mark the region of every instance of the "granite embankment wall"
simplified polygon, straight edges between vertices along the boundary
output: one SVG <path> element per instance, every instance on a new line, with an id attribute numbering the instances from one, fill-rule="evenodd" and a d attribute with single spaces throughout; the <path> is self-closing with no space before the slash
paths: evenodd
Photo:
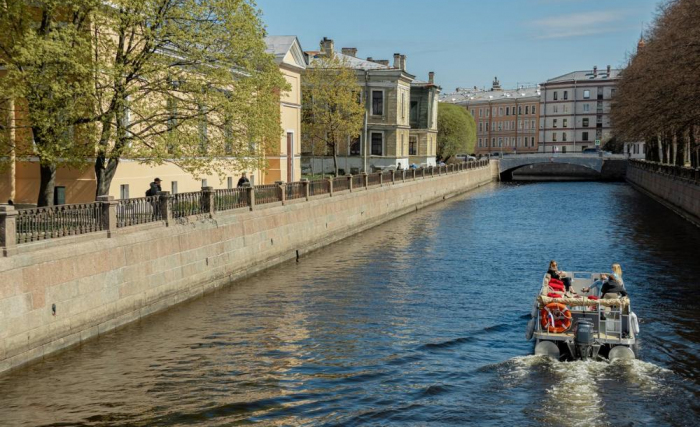
<path id="1" fill-rule="evenodd" d="M 700 171 L 643 161 L 630 161 L 626 176 L 627 182 L 666 206 L 696 225 L 700 227 Z"/>
<path id="2" fill-rule="evenodd" d="M 169 226 L 152 223 L 121 229 L 108 238 L 105 232 L 26 244 L 14 255 L 0 259 L 0 372 L 12 369 L 83 341 L 261 270 L 291 259 L 425 206 L 489 183 L 498 177 L 497 161 L 487 167 L 349 192 L 316 196 L 309 199 L 262 205 L 251 211 L 246 208 L 215 214 L 211 218 L 191 217 Z"/>

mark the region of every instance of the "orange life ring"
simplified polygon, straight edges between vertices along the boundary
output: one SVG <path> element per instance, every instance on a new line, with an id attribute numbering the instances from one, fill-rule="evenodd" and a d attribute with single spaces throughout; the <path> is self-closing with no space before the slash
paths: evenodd
<path id="1" fill-rule="evenodd" d="M 549 303 L 540 311 L 541 326 L 551 333 L 562 333 L 568 331 L 572 324 L 572 315 L 566 304 L 556 303 Z"/>

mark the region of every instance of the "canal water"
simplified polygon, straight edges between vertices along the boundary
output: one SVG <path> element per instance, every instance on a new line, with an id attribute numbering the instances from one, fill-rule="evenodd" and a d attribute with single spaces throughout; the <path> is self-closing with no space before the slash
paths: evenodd
<path id="1" fill-rule="evenodd" d="M 626 184 L 588 183 L 494 184 L 363 233 L 291 263 L 287 263 L 192 302 L 180 306 L 0 378 L 0 425 L 7 425 L 277 425 L 484 425 L 489 426 L 698 425 L 700 388 L 700 231 Z M 530 308 L 549 260 L 555 258 L 563 269 L 607 271 L 613 261 L 622 263 L 626 286 L 642 325 L 638 360 L 630 362 L 559 362 L 531 355 L 534 347 L 523 338 Z"/>

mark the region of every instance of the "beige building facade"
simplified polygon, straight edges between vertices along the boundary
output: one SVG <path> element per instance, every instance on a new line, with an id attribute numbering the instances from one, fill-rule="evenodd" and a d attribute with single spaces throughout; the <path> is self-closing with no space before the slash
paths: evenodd
<path id="1" fill-rule="evenodd" d="M 342 48 L 340 52 L 336 51 L 333 40 L 325 38 L 320 43 L 321 50 L 316 52 L 306 52 L 309 56 L 309 67 L 313 67 L 314 58 L 326 55 L 333 55 L 354 69 L 362 89 L 361 99 L 365 106 L 366 111 L 365 122 L 360 137 L 339 146 L 339 166 L 347 174 L 386 168 L 406 168 L 413 163 L 420 165 L 435 165 L 435 160 L 437 141 L 437 107 L 440 88 L 434 82 L 434 73 L 430 74 L 428 81 L 421 81 L 407 71 L 406 55 L 395 54 L 391 66 L 389 60 L 362 59 L 357 56 L 357 48 Z M 311 158 L 312 169 L 330 171 L 331 163 L 326 162 L 324 166 L 318 158 Z M 324 154 L 318 152 L 315 148 L 312 154 Z"/>

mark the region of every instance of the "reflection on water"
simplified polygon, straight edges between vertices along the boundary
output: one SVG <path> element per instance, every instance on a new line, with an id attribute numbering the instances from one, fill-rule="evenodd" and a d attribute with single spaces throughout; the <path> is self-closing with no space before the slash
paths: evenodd
<path id="1" fill-rule="evenodd" d="M 231 425 L 257 423 L 264 425 L 460 425 L 477 422 L 483 425 L 693 425 L 698 415 L 700 316 L 698 309 L 700 231 L 623 184 L 586 183 L 492 185 L 458 199 L 404 217 L 314 253 L 297 263 L 287 263 L 212 294 L 0 378 L 0 417 L 2 425 Z M 561 363 L 532 355 L 532 344 L 522 339 L 531 304 L 549 260 L 555 258 L 565 270 L 607 270 L 613 261 L 621 262 L 642 330 L 638 361 Z"/>

